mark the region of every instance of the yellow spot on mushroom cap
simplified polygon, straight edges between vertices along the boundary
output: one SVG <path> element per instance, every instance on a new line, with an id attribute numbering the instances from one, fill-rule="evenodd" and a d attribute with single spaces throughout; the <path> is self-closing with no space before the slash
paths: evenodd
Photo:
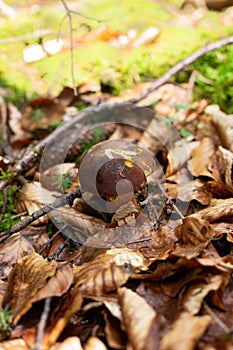
<path id="1" fill-rule="evenodd" d="M 124 162 L 127 167 L 131 168 L 135 165 L 134 164 L 132 161 L 128 160 L 127 160 Z"/>

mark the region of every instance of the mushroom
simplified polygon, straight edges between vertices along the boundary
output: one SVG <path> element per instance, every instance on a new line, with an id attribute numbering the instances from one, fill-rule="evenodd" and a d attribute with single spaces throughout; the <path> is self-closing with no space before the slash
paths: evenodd
<path id="1" fill-rule="evenodd" d="M 79 169 L 79 178 L 80 186 L 84 200 L 93 208 L 101 212 L 109 213 L 113 214 L 112 219 L 112 225 L 128 223 L 127 217 L 136 217 L 140 212 L 139 200 L 144 200 L 147 196 L 147 176 L 151 174 L 155 168 L 155 161 L 151 153 L 145 150 L 134 143 L 124 139 L 122 140 L 109 140 L 101 142 L 96 145 L 91 147 L 81 162 Z"/>

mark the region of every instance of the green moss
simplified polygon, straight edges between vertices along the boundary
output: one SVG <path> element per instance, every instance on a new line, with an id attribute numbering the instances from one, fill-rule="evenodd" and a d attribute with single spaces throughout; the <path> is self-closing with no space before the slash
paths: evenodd
<path id="1" fill-rule="evenodd" d="M 14 186 L 12 186 L 7 189 L 7 193 L 5 196 L 4 192 L 0 192 L 0 213 L 1 217 L 0 224 L 0 231 L 4 231 L 8 229 L 20 220 L 18 217 L 18 219 L 14 219 L 14 202 L 16 193 L 18 189 Z M 7 178 L 8 175 L 6 173 L 0 176 L 0 178 Z"/>

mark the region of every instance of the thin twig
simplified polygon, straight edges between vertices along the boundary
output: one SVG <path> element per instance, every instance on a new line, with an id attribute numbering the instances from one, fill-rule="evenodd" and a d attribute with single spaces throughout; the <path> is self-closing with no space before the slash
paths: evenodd
<path id="1" fill-rule="evenodd" d="M 22 36 L 13 37 L 9 38 L 0 38 L 0 44 L 7 44 L 23 42 L 34 39 L 46 36 L 51 34 L 53 32 L 49 29 L 45 29 L 41 30 L 37 30 L 32 33 L 27 34 Z"/>
<path id="2" fill-rule="evenodd" d="M 25 228 L 33 222 L 35 221 L 46 214 L 59 207 L 61 207 L 67 204 L 71 206 L 72 205 L 75 198 L 79 198 L 81 197 L 81 193 L 80 189 L 75 190 L 75 191 L 68 194 L 62 196 L 54 202 L 43 207 L 25 218 L 25 219 L 14 225 L 8 230 L 5 233 L 4 231 L 2 236 L 5 236 L 0 240 L 0 244 L 1 243 L 7 239 L 8 235 L 10 235 L 20 231 L 21 230 Z"/>
<path id="3" fill-rule="evenodd" d="M 194 62 L 199 58 L 202 56 L 229 44 L 233 44 L 233 36 L 230 36 L 230 37 L 223 39 L 207 45 L 201 48 L 174 66 L 167 72 L 161 77 L 159 78 L 147 88 L 143 90 L 137 96 L 127 101 L 131 103 L 136 103 L 140 101 L 146 97 L 152 92 L 170 80 L 172 76 L 176 75 L 179 72 Z"/>
<path id="4" fill-rule="evenodd" d="M 182 218 L 180 219 L 184 219 L 184 216 L 180 211 L 176 205 L 172 202 L 170 198 L 165 191 L 162 185 L 158 182 L 157 184 L 159 188 L 163 194 L 169 201 L 172 205 L 177 214 Z"/>
<path id="5" fill-rule="evenodd" d="M 231 331 L 220 318 L 216 315 L 205 301 L 204 300 L 203 305 L 206 311 L 212 318 L 219 327 L 227 334 L 231 333 Z"/>
<path id="6" fill-rule="evenodd" d="M 43 312 L 40 319 L 37 332 L 36 341 L 33 347 L 31 347 L 31 350 L 41 350 L 42 346 L 44 333 L 47 321 L 50 311 L 51 300 L 52 298 L 50 297 L 45 300 Z"/>
<path id="7" fill-rule="evenodd" d="M 62 20 L 60 25 L 58 38 L 59 37 L 61 29 L 61 27 L 66 17 L 68 17 L 69 23 L 70 46 L 70 51 L 71 67 L 71 71 L 72 83 L 75 97 L 76 95 L 77 97 L 77 88 L 75 83 L 74 64 L 74 56 L 73 37 L 73 29 L 72 14 L 78 15 L 84 18 L 89 20 L 93 20 L 98 22 L 102 22 L 104 21 L 88 16 L 87 16 L 78 11 L 72 10 L 69 8 L 65 0 L 61 0 L 62 3 L 66 11 L 66 14 Z"/>
<path id="8" fill-rule="evenodd" d="M 74 66 L 74 61 L 73 44 L 73 27 L 72 18 L 72 14 L 65 1 L 66 0 L 61 0 L 62 3 L 66 11 L 66 17 L 68 17 L 69 22 L 69 26 L 70 44 L 70 51 L 71 67 L 71 71 L 72 83 L 75 97 L 76 95 L 77 97 L 77 88 L 75 83 Z"/>

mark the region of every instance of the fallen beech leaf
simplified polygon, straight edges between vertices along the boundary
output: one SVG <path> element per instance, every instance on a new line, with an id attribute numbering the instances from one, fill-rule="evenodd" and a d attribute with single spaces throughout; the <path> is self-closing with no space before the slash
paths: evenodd
<path id="1" fill-rule="evenodd" d="M 194 214 L 192 214 L 192 217 L 201 218 L 201 219 L 209 221 L 211 223 L 223 218 L 230 217 L 233 215 L 233 198 L 228 198 L 230 199 L 212 199 L 209 206 L 201 210 Z"/>
<path id="2" fill-rule="evenodd" d="M 115 290 L 127 281 L 131 274 L 135 272 L 138 269 L 146 268 L 143 255 L 141 253 L 125 248 L 113 248 L 99 254 L 90 261 L 74 268 L 73 270 L 76 283 L 75 288 L 80 288 L 83 296 L 100 296 L 109 291 Z"/>
<path id="3" fill-rule="evenodd" d="M 24 185 L 19 192 L 19 193 L 16 204 L 16 209 L 18 213 L 19 213 L 27 211 L 29 215 L 43 207 L 44 205 L 52 203 L 56 198 L 55 196 L 59 196 L 59 192 L 55 192 L 49 191 L 45 189 L 42 187 L 40 182 L 32 182 Z M 42 217 L 33 222 L 33 225 L 43 224 L 48 222 L 48 216 L 46 215 Z"/>
<path id="4" fill-rule="evenodd" d="M 48 344 L 53 345 L 57 340 L 67 325 L 70 320 L 70 319 L 75 313 L 79 311 L 82 305 L 83 300 L 80 292 L 79 289 L 72 289 L 70 293 L 69 307 L 67 308 L 63 314 L 59 318 L 57 322 L 53 328 L 50 332 L 48 336 Z"/>
<path id="5" fill-rule="evenodd" d="M 62 343 L 57 343 L 50 348 L 50 350 L 83 350 L 83 348 L 80 341 L 78 337 L 72 336 L 74 337 L 69 337 L 65 339 Z"/>
<path id="6" fill-rule="evenodd" d="M 105 346 L 99 338 L 95 337 L 90 337 L 92 338 L 89 338 L 86 345 L 84 349 L 87 350 L 107 350 L 106 346 Z"/>
<path id="7" fill-rule="evenodd" d="M 11 307 L 15 312 L 13 323 L 16 324 L 19 320 L 31 307 L 33 303 L 40 300 L 54 295 L 59 296 L 66 292 L 72 281 L 71 275 L 68 268 L 63 266 L 59 272 L 59 265 L 54 261 L 49 262 L 36 253 L 27 256 L 16 262 L 16 264 L 10 274 L 7 290 L 3 301 L 3 305 L 10 303 Z M 54 290 L 54 286 L 58 287 L 59 284 L 59 289 Z M 68 280 L 66 277 L 68 271 Z M 51 277 L 53 281 L 49 281 Z"/>
<path id="8" fill-rule="evenodd" d="M 220 112 L 219 106 L 215 105 L 210 105 L 206 107 L 205 112 L 210 118 L 211 119 L 207 123 L 207 128 L 210 123 L 208 133 L 209 131 L 210 137 L 216 137 L 216 134 L 219 138 L 219 144 L 217 145 L 222 145 L 223 147 L 229 149 L 232 153 L 233 151 L 233 142 L 232 144 L 233 136 L 233 115 L 227 115 L 221 111 Z M 212 126 L 212 131 L 210 127 L 210 126 Z"/>
<path id="9" fill-rule="evenodd" d="M 214 229 L 217 237 L 221 238 L 222 236 L 226 234 L 226 238 L 229 242 L 233 243 L 233 223 L 229 223 L 222 222 L 218 223 L 212 224 L 212 226 Z"/>
<path id="10" fill-rule="evenodd" d="M 195 200 L 199 202 L 203 205 L 209 205 L 211 198 L 212 200 L 212 196 L 204 192 L 204 189 L 205 183 L 203 180 L 199 179 L 195 179 L 194 181 L 190 181 L 186 183 L 176 184 L 167 182 L 165 185 L 166 191 L 169 197 L 172 198 L 176 198 L 182 201 L 187 202 L 192 201 L 190 200 Z"/>
<path id="11" fill-rule="evenodd" d="M 116 349 L 125 349 L 126 344 L 127 342 L 127 338 L 125 333 L 121 328 L 121 322 L 117 319 L 106 313 L 104 313 L 105 327 L 105 329 L 104 327 L 107 343 L 111 348 Z"/>
<path id="12" fill-rule="evenodd" d="M 225 169 L 225 182 L 229 189 L 233 191 L 233 154 L 232 152 L 228 150 L 223 148 L 224 147 L 219 146 L 219 150 L 221 153 L 223 158 Z"/>
<path id="13" fill-rule="evenodd" d="M 169 150 L 167 158 L 168 160 L 168 168 L 167 166 L 165 177 L 168 178 L 175 173 L 179 172 L 178 171 L 182 166 L 190 157 L 190 151 L 191 153 L 194 148 L 196 148 L 199 143 L 198 141 L 188 142 L 190 143 L 182 141 L 177 141 L 174 147 L 170 150 Z"/>
<path id="14" fill-rule="evenodd" d="M 210 239 L 214 237 L 214 233 L 208 221 L 206 220 L 202 220 L 198 218 L 194 214 L 186 217 L 183 219 L 182 224 L 177 227 L 175 233 L 177 237 L 181 240 L 183 244 L 189 244 L 189 243 L 195 246 L 201 243 L 204 243 L 209 242 Z"/>
<path id="15" fill-rule="evenodd" d="M 210 277 L 206 284 L 200 283 L 199 285 L 195 284 L 189 288 L 183 297 L 181 301 L 182 307 L 183 309 L 193 315 L 195 315 L 199 312 L 203 302 L 204 298 L 208 295 L 210 291 L 214 291 L 218 290 L 223 282 L 224 277 L 220 275 L 215 275 L 211 277 Z"/>
<path id="16" fill-rule="evenodd" d="M 23 339 L 10 339 L 12 340 L 8 340 L 1 343 L 0 349 L 3 350 L 30 350 L 30 348 L 28 347 Z"/>
<path id="17" fill-rule="evenodd" d="M 124 326 L 125 326 L 125 330 L 131 343 L 134 350 L 140 350 L 144 349 L 146 340 L 148 335 L 154 318 L 155 318 L 156 314 L 152 307 L 146 302 L 146 300 L 131 290 L 124 287 L 119 289 L 118 290 L 119 299 L 122 310 Z"/>
<path id="18" fill-rule="evenodd" d="M 200 142 L 197 147 L 192 150 L 191 153 L 191 158 L 188 162 L 188 165 L 191 172 L 195 177 L 202 176 L 207 176 L 212 178 L 212 174 L 208 169 L 209 162 L 209 158 L 215 153 L 215 146 L 213 140 L 213 139 L 205 137 Z"/>
<path id="19" fill-rule="evenodd" d="M 16 261 L 17 260 L 22 258 L 27 255 L 28 255 L 34 251 L 34 249 L 32 245 L 28 239 L 24 237 L 21 233 L 16 233 L 11 236 L 1 245 L 0 250 L 0 271 L 4 276 L 4 269 L 13 265 Z"/>
<path id="20" fill-rule="evenodd" d="M 171 331 L 166 334 L 162 340 L 160 346 L 160 350 L 175 350 L 179 349 L 186 350 L 192 350 L 196 348 L 196 345 L 199 339 L 204 333 L 211 321 L 211 316 L 194 316 L 188 313 L 184 312 L 178 319 L 178 320 L 173 323 Z"/>

